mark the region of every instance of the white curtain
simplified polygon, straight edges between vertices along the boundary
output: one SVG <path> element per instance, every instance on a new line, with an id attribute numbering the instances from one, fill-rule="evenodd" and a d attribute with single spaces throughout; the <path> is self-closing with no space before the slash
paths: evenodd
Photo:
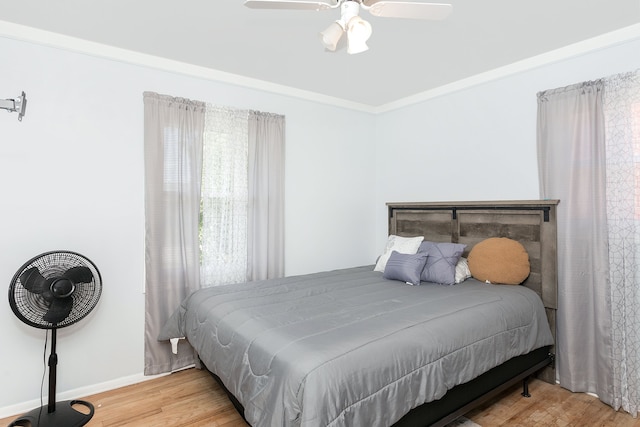
<path id="1" fill-rule="evenodd" d="M 561 385 L 573 391 L 592 392 L 615 409 L 622 408 L 636 417 L 640 406 L 640 253 L 640 95 L 639 72 L 634 72 L 538 93 L 538 153 L 541 197 L 561 199 L 558 212 L 559 300 L 558 319 L 557 374 Z"/>
<path id="2" fill-rule="evenodd" d="M 606 137 L 606 178 L 609 255 L 609 272 L 613 350 L 613 394 L 612 405 L 616 410 L 621 407 L 636 417 L 640 408 L 640 188 L 640 71 L 613 76 L 605 79 L 604 110 Z"/>
<path id="3" fill-rule="evenodd" d="M 177 356 L 172 356 L 169 343 L 157 341 L 158 333 L 173 311 L 188 294 L 200 287 L 199 266 L 199 239 L 198 232 L 203 134 L 206 104 L 200 102 L 145 92 L 144 97 L 145 218 L 145 349 L 144 372 L 149 375 L 170 371 L 195 363 L 195 355 L 187 343 L 180 343 L 181 349 Z"/>
<path id="4" fill-rule="evenodd" d="M 208 105 L 205 123 L 202 198 L 201 249 L 202 253 L 201 274 L 203 286 L 208 287 L 217 285 L 243 282 L 247 280 L 247 247 L 248 241 L 247 224 L 248 186 L 248 111 L 213 106 Z"/>

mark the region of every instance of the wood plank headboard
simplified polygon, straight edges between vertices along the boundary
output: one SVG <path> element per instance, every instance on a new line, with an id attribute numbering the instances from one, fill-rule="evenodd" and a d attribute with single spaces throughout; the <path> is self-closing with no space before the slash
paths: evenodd
<path id="1" fill-rule="evenodd" d="M 551 329 L 555 340 L 557 301 L 557 231 L 556 210 L 559 200 L 523 200 L 519 201 L 429 202 L 388 203 L 389 234 L 404 236 L 415 236 L 422 235 L 428 241 L 462 243 L 468 245 L 463 256 L 467 256 L 475 244 L 489 237 L 507 237 L 520 242 L 528 251 L 531 268 L 530 276 L 522 283 L 539 294 L 544 304 Z M 543 375 L 551 376 L 549 372 Z"/>

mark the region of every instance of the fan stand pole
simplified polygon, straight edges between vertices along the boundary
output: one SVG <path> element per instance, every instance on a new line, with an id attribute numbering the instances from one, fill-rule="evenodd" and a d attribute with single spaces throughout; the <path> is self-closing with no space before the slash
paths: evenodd
<path id="1" fill-rule="evenodd" d="M 48 405 L 34 409 L 18 418 L 13 421 L 8 427 L 18 426 L 33 427 L 81 427 L 88 423 L 94 414 L 94 408 L 92 404 L 88 402 L 80 400 L 74 400 L 58 402 L 55 401 L 56 387 L 57 355 L 56 350 L 56 328 L 52 328 L 51 343 L 51 351 L 48 362 L 49 370 L 49 388 Z M 87 412 L 80 412 L 74 406 L 84 406 Z M 60 405 L 56 410 L 56 404 Z"/>
<path id="2" fill-rule="evenodd" d="M 56 395 L 57 367 L 57 354 L 56 350 L 57 338 L 57 328 L 52 328 L 51 333 L 51 350 L 50 355 L 48 360 L 49 374 L 49 383 L 48 406 L 48 413 L 53 413 L 56 409 L 55 395 Z"/>

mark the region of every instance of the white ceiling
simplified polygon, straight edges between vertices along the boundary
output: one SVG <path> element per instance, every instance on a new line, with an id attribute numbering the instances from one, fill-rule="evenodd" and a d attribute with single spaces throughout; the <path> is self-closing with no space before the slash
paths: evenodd
<path id="1" fill-rule="evenodd" d="M 318 33 L 339 17 L 339 10 L 312 11 L 257 10 L 244 7 L 240 0 L 0 0 L 0 20 L 62 34 L 86 40 L 286 86 L 373 107 L 377 107 L 454 82 L 632 25 L 640 23 L 640 0 L 439 0 L 453 5 L 453 13 L 444 21 L 425 21 L 374 17 L 364 10 L 360 15 L 373 25 L 373 35 L 369 41 L 370 51 L 356 55 L 325 52 L 319 42 Z"/>

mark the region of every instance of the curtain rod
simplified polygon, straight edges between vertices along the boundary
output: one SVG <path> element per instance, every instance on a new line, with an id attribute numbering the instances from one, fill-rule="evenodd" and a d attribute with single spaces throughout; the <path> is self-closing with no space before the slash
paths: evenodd
<path id="1" fill-rule="evenodd" d="M 8 112 L 18 112 L 18 120 L 22 122 L 22 117 L 24 116 L 26 107 L 26 101 L 27 103 L 25 92 L 23 91 L 20 96 L 14 99 L 8 99 L 0 100 L 0 109 L 8 110 Z"/>

